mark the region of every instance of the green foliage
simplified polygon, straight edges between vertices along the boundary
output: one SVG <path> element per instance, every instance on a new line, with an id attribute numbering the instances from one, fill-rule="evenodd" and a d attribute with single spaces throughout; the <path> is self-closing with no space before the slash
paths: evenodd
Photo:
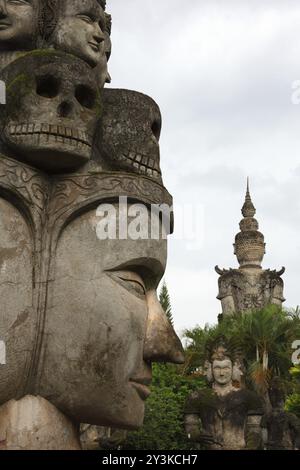
<path id="1" fill-rule="evenodd" d="M 166 314 L 166 315 L 170 322 L 172 326 L 174 325 L 171 305 L 170 298 L 167 286 L 165 281 L 164 281 L 160 292 L 159 299 L 160 302 L 162 307 Z"/>
<path id="2" fill-rule="evenodd" d="M 293 341 L 300 338 L 300 320 L 299 311 L 283 311 L 274 306 L 270 306 L 261 310 L 250 312 L 233 317 L 223 319 L 218 325 L 199 327 L 185 331 L 184 335 L 187 342 L 186 351 L 186 360 L 183 366 L 160 364 L 153 365 L 153 376 L 152 393 L 146 403 L 145 421 L 142 429 L 135 432 L 129 432 L 123 448 L 128 449 L 157 450 L 189 450 L 196 449 L 197 444 L 192 444 L 186 437 L 184 427 L 184 409 L 187 396 L 193 391 L 207 386 L 201 369 L 206 359 L 209 348 L 218 337 L 223 336 L 227 341 L 232 349 L 243 353 L 248 373 L 246 377 L 247 381 L 265 396 L 272 377 L 279 375 L 283 381 L 287 381 L 291 386 L 291 377 L 290 373 Z M 299 416 L 300 408 L 300 368 L 296 367 L 291 369 L 293 388 L 287 402 L 287 409 Z M 160 300 L 165 310 L 171 315 L 170 299 L 165 283 L 161 290 Z"/>
<path id="3" fill-rule="evenodd" d="M 299 384 L 299 388 L 300 386 L 300 365 L 298 365 L 296 366 L 291 368 L 290 373 L 292 377 L 295 381 L 295 382 Z"/>
<path id="4" fill-rule="evenodd" d="M 300 418 L 300 393 L 294 393 L 287 398 L 286 405 L 286 410 L 294 414 L 299 418 Z"/>
<path id="5" fill-rule="evenodd" d="M 192 374 L 198 370 L 198 368 L 204 364 L 206 357 L 206 345 L 209 340 L 213 335 L 217 327 L 210 327 L 209 325 L 205 325 L 204 329 L 198 326 L 193 329 L 187 330 L 184 331 L 184 337 L 187 339 L 188 345 L 186 348 L 185 355 L 186 359 L 185 364 L 185 374 Z"/>
<path id="6" fill-rule="evenodd" d="M 186 330 L 184 334 L 190 342 L 187 351 L 188 372 L 192 372 L 203 363 L 206 357 L 208 345 L 213 342 L 222 335 L 234 349 L 242 352 L 247 366 L 248 374 L 247 378 L 260 392 L 265 393 L 272 376 L 288 377 L 291 364 L 292 351 L 291 347 L 294 340 L 300 338 L 300 319 L 298 310 L 291 312 L 281 310 L 273 304 L 261 310 L 254 311 L 223 319 L 218 325 L 204 328 L 197 327 L 192 330 Z"/>
<path id="7" fill-rule="evenodd" d="M 202 378 L 196 377 L 186 377 L 182 375 L 180 366 L 164 364 L 153 364 L 153 376 L 152 393 L 146 403 L 146 408 L 144 424 L 143 428 L 139 431 L 133 432 L 129 432 L 125 443 L 122 449 L 161 450 L 187 450 L 192 449 L 191 443 L 187 438 L 184 428 L 184 416 L 183 412 L 187 396 L 194 390 L 204 387 L 204 382 Z"/>
<path id="8" fill-rule="evenodd" d="M 297 415 L 300 419 L 300 365 L 291 368 L 290 372 L 292 379 L 292 387 L 293 393 L 287 398 L 286 405 L 286 410 Z"/>

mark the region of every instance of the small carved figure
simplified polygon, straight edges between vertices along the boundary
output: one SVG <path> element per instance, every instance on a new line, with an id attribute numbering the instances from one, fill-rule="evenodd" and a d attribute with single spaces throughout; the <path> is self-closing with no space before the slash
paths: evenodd
<path id="1" fill-rule="evenodd" d="M 97 67 L 97 72 L 104 82 L 109 80 L 107 69 L 107 62 L 110 55 L 111 45 L 109 36 L 107 23 L 110 17 L 105 13 L 98 0 L 74 0 L 71 2 L 67 0 L 63 0 L 59 5 L 59 12 L 58 21 L 55 29 L 50 41 L 55 48 L 75 55 L 85 61 L 92 67 Z"/>
<path id="2" fill-rule="evenodd" d="M 272 381 L 269 391 L 269 396 L 272 407 L 271 411 L 265 414 L 262 420 L 261 426 L 267 430 L 267 437 L 266 448 L 269 450 L 300 450 L 300 419 L 292 413 L 285 411 L 284 408 L 286 397 L 286 393 L 284 385 L 279 377 L 275 377 Z"/>
<path id="3" fill-rule="evenodd" d="M 200 443 L 211 450 L 227 450 L 258 449 L 262 447 L 262 435 L 260 424 L 262 413 L 262 403 L 257 394 L 244 388 L 238 388 L 236 384 L 240 383 L 242 374 L 240 362 L 238 358 L 233 359 L 224 341 L 220 340 L 215 347 L 207 364 L 207 378 L 212 384 L 212 389 L 201 390 L 192 394 L 187 401 L 185 411 L 185 428 L 190 440 Z"/>

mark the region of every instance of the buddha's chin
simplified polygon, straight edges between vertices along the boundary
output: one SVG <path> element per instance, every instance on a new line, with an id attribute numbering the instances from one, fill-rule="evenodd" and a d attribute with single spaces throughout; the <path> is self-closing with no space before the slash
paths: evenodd
<path id="1" fill-rule="evenodd" d="M 20 44 L 22 47 L 26 46 L 31 45 L 31 43 L 32 39 L 25 35 L 15 30 L 14 26 L 2 24 L 2 26 L 0 22 L 0 40 L 3 44 L 1 46 L 6 49 L 13 50 L 18 50 L 19 47 L 20 49 Z"/>
<path id="2" fill-rule="evenodd" d="M 71 403 L 66 403 L 67 400 L 65 396 L 63 401 L 52 403 L 64 413 L 77 421 L 94 425 L 110 427 L 129 430 L 137 430 L 143 426 L 145 410 L 145 401 L 131 384 L 129 383 L 113 389 L 108 388 L 105 390 L 101 389 L 93 396 L 92 396 L 83 403 L 78 396 L 75 401 Z"/>
<path id="3" fill-rule="evenodd" d="M 226 379 L 227 380 L 219 380 L 217 383 L 217 385 L 226 388 L 224 387 L 229 387 L 231 384 L 231 382 Z"/>
<path id="4" fill-rule="evenodd" d="M 119 404 L 117 412 L 113 414 L 110 418 L 110 423 L 106 424 L 122 429 L 133 430 L 137 430 L 141 428 L 143 424 L 144 420 L 145 410 L 145 399 L 141 398 L 139 393 L 130 385 L 127 395 L 127 400 L 123 402 L 123 406 Z M 114 408 L 112 405 L 112 409 Z"/>

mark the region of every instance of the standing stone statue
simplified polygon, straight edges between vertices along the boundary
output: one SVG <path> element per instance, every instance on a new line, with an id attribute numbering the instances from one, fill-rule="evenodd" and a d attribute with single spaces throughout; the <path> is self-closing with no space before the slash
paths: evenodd
<path id="1" fill-rule="evenodd" d="M 80 431 L 80 437 L 81 443 L 83 450 L 119 450 L 122 446 L 126 440 L 127 436 L 127 431 L 119 429 L 82 424 Z"/>
<path id="2" fill-rule="evenodd" d="M 209 450 L 229 450 L 258 449 L 262 448 L 262 431 L 260 426 L 261 418 L 263 413 L 261 400 L 256 393 L 240 387 L 242 373 L 240 360 L 234 352 L 230 350 L 223 339 L 219 339 L 212 349 L 207 364 L 207 378 L 213 388 L 200 390 L 192 393 L 187 400 L 185 410 L 185 426 L 186 432 L 191 441 L 199 443 Z"/>
<path id="3" fill-rule="evenodd" d="M 268 450 L 300 450 L 300 419 L 292 413 L 285 411 L 284 407 L 286 399 L 286 393 L 284 385 L 278 376 L 272 380 L 269 390 L 269 397 L 272 408 L 269 412 L 265 414 L 260 425 L 267 431 L 266 448 Z"/>
<path id="4" fill-rule="evenodd" d="M 280 307 L 285 300 L 283 294 L 284 285 L 281 276 L 285 272 L 285 268 L 281 268 L 280 272 L 262 269 L 261 265 L 265 252 L 265 244 L 263 235 L 259 230 L 258 221 L 254 218 L 256 211 L 251 199 L 248 182 L 245 202 L 242 209 L 243 218 L 240 224 L 240 232 L 236 235 L 234 247 L 239 264 L 239 268 L 235 269 L 223 270 L 217 266 L 216 271 L 219 275 L 219 293 L 217 298 L 221 301 L 222 307 L 222 315 L 226 316 L 262 308 L 270 304 L 274 304 Z"/>
<path id="5" fill-rule="evenodd" d="M 0 4 L 0 54 L 2 67 L 0 78 L 6 85 L 6 105 L 0 105 L 0 292 L 1 296 L 0 325 L 0 340 L 5 349 L 0 366 L 0 449 L 80 449 L 79 424 L 83 423 L 135 430 L 143 424 L 145 400 L 148 396 L 151 379 L 151 363 L 157 361 L 180 363 L 184 360 L 182 346 L 159 303 L 156 290 L 165 270 L 167 255 L 167 235 L 173 231 L 172 199 L 163 185 L 159 162 L 160 113 L 156 104 L 148 97 L 134 91 L 103 89 L 110 52 L 110 19 L 103 0 L 66 1 L 48 0 L 12 1 L 2 0 Z M 152 235 L 153 226 L 159 231 Z"/>

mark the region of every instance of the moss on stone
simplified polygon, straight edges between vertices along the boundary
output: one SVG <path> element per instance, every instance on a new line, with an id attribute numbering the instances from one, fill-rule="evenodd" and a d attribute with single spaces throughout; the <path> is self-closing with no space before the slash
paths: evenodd
<path id="1" fill-rule="evenodd" d="M 19 54 L 17 58 L 30 57 L 45 57 L 58 56 L 63 57 L 67 56 L 71 58 L 77 57 L 72 54 L 52 48 L 45 48 L 43 49 L 36 49 L 31 51 L 27 51 Z"/>
<path id="2" fill-rule="evenodd" d="M 29 75 L 25 73 L 22 73 L 17 76 L 8 84 L 7 85 L 7 93 L 12 94 L 10 95 L 15 95 L 14 91 L 13 93 L 13 88 L 18 85 L 18 89 L 19 91 L 19 87 L 22 83 L 22 85 L 27 84 L 28 88 L 29 86 L 30 77 Z"/>

